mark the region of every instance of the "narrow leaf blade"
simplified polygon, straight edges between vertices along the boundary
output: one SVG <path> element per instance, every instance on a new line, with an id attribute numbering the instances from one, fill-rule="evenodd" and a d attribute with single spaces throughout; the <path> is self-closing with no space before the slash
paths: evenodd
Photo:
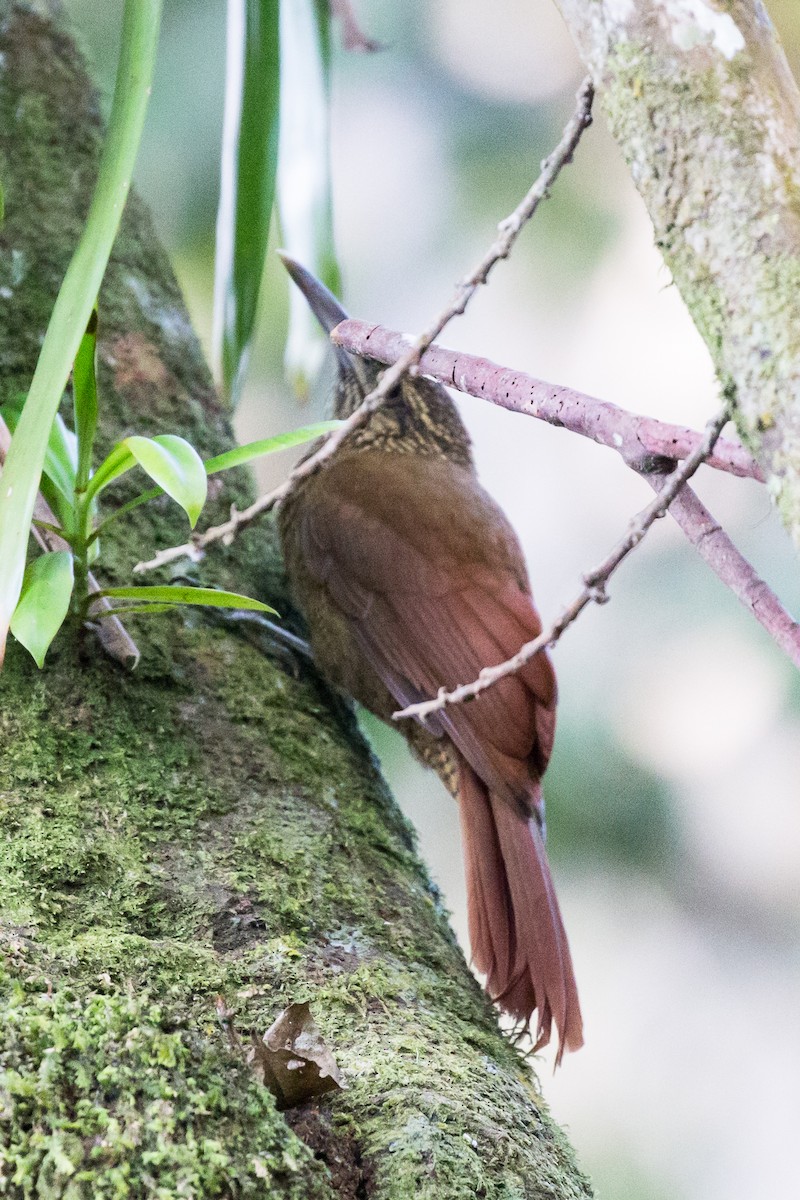
<path id="1" fill-rule="evenodd" d="M 307 266 L 335 293 L 340 292 L 341 280 L 335 252 L 332 213 L 329 120 L 330 0 L 297 0 L 281 6 L 281 103 L 277 195 L 282 244 L 293 257 Z M 286 372 L 298 395 L 305 398 L 319 370 L 328 342 L 299 290 L 289 288 L 289 326 L 285 354 Z"/>
<path id="2" fill-rule="evenodd" d="M 214 336 L 215 358 L 226 394 L 234 406 L 238 398 L 255 321 L 274 198 L 278 154 L 280 89 L 279 0 L 229 0 L 228 9 L 225 105 L 215 277 Z"/>
<path id="3" fill-rule="evenodd" d="M 341 421 L 331 420 L 318 423 L 268 438 L 245 444 L 206 461 L 205 466 L 206 473 L 210 475 L 245 464 L 265 455 L 296 446 L 320 437 L 339 427 Z"/>
<path id="4" fill-rule="evenodd" d="M 74 582 L 73 561 L 70 551 L 58 551 L 45 554 L 34 560 L 25 571 L 20 597 L 10 624 L 12 634 L 32 655 L 38 666 L 42 668 L 47 650 L 67 615 Z"/>
<path id="5" fill-rule="evenodd" d="M 78 460 L 76 466 L 77 487 L 82 491 L 87 487 L 91 471 L 92 454 L 97 423 L 98 407 L 96 375 L 97 324 L 98 316 L 96 306 L 91 315 L 75 359 L 73 370 L 73 398 L 74 424 L 78 448 Z"/>
<path id="6" fill-rule="evenodd" d="M 100 595 L 113 599 L 127 599 L 140 603 L 200 605 L 213 607 L 245 609 L 279 615 L 273 608 L 253 598 L 238 594 L 209 588 L 185 586 L 155 585 L 136 587 L 124 587 L 105 589 Z"/>
<path id="7" fill-rule="evenodd" d="M 128 617 L 132 615 L 154 615 L 175 610 L 180 606 L 175 604 L 146 603 L 141 605 L 134 604 L 115 607 L 92 614 L 92 620 L 99 621 L 109 617 Z"/>

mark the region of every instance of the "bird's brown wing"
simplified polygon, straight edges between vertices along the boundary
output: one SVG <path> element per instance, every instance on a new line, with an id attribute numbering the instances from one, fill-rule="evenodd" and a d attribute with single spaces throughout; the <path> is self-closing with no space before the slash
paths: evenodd
<path id="1" fill-rule="evenodd" d="M 506 519 L 469 470 L 444 459 L 362 452 L 342 458 L 324 472 L 324 487 L 308 486 L 297 529 L 305 567 L 346 617 L 356 642 L 399 705 L 434 695 L 440 689 L 476 679 L 481 669 L 510 657 L 542 629 L 530 596 L 519 544 Z M 449 735 L 470 765 L 493 792 L 515 806 L 530 810 L 531 780 L 543 772 L 552 749 L 556 684 L 548 657 L 540 653 L 522 672 L 506 679 L 466 705 L 453 706 L 429 718 L 431 732 Z"/>
<path id="2" fill-rule="evenodd" d="M 319 479 L 309 481 L 293 518 L 304 569 L 347 621 L 355 643 L 387 690 L 403 705 L 477 677 L 482 667 L 507 659 L 540 631 L 516 537 L 504 517 L 468 470 L 447 460 L 361 451 L 334 462 Z M 486 975 L 489 992 L 510 1013 L 527 1021 L 537 1009 L 536 1046 L 545 1045 L 553 1022 L 559 1033 L 558 1062 L 564 1049 L 576 1049 L 582 1043 L 582 1023 L 572 963 L 538 824 L 530 816 L 541 816 L 540 778 L 552 749 L 555 715 L 555 679 L 548 657 L 540 653 L 518 674 L 508 677 L 472 701 L 436 712 L 427 723 L 432 732 L 450 737 L 462 756 L 458 791 L 464 838 L 470 935 L 475 964 Z"/>

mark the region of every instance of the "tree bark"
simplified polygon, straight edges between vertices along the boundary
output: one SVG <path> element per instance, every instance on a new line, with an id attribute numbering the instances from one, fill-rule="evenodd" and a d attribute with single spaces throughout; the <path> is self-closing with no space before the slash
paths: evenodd
<path id="1" fill-rule="evenodd" d="M 759 0 L 596 0 L 556 0 L 597 87 L 601 104 L 653 221 L 656 242 L 711 353 L 722 389 L 730 399 L 739 432 L 760 462 L 787 529 L 800 547 L 800 324 L 796 317 L 800 270 L 800 97 L 779 41 Z"/>
<path id="2" fill-rule="evenodd" d="M 41 674 L 18 645 L 11 645 L 0 681 L 0 982 L 0 1193 L 16 1197 L 437 1197 L 579 1198 L 591 1195 L 564 1137 L 551 1120 L 524 1063 L 498 1031 L 494 1013 L 458 951 L 440 902 L 415 853 L 413 834 L 393 803 L 347 708 L 309 671 L 256 652 L 242 637 L 196 613 L 131 621 L 143 658 L 136 673 L 127 674 L 92 642 L 59 637 Z M 90 199 L 102 133 L 95 95 L 56 4 L 0 1 L 0 171 L 7 213 L 0 235 L 0 401 L 27 388 L 48 316 Z M 141 203 L 132 195 L 100 300 L 102 450 L 125 433 L 180 432 L 208 456 L 232 442 L 171 272 Z M 238 1043 L 267 1028 L 286 1003 L 310 999 L 314 1016 L 347 1079 L 348 1090 L 283 1116 L 243 1060 Z M 290 614 L 271 527 L 262 524 L 202 563 L 202 581 L 264 596 Z M 183 535 L 173 507 L 164 498 L 136 510 L 108 535 L 99 571 L 105 583 L 129 580 L 131 564 Z M 242 473 L 217 486 L 211 519 L 250 498 L 250 478 Z"/>

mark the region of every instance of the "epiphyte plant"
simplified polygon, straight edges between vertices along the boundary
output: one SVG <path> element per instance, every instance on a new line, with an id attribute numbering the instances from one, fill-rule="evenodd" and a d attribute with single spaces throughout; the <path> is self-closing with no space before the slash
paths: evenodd
<path id="1" fill-rule="evenodd" d="M 98 416 L 98 393 L 96 371 L 97 311 L 93 311 L 72 369 L 73 429 L 57 414 L 51 429 L 39 487 L 46 506 L 34 512 L 34 526 L 43 536 L 43 552 L 28 559 L 20 597 L 11 620 L 11 634 L 27 648 L 41 668 L 54 636 L 68 618 L 80 628 L 88 619 L 101 620 L 117 615 L 162 613 L 183 605 L 201 605 L 275 613 L 269 605 L 250 597 L 211 588 L 166 585 L 110 587 L 96 591 L 90 585 L 90 569 L 101 556 L 101 536 L 111 522 L 119 520 L 139 506 L 165 493 L 184 510 L 193 529 L 206 501 L 208 476 L 248 463 L 261 456 L 311 440 L 333 429 L 339 422 L 324 422 L 237 447 L 204 462 L 191 444 L 179 435 L 129 436 L 118 442 L 96 468 L 92 467 Z M 155 486 L 141 489 L 130 501 L 102 515 L 99 501 L 104 491 L 138 466 Z M 0 413 L 12 434 L 17 427 L 24 401 L 22 397 L 0 406 Z M 104 598 L 111 603 L 102 606 L 97 603 Z"/>

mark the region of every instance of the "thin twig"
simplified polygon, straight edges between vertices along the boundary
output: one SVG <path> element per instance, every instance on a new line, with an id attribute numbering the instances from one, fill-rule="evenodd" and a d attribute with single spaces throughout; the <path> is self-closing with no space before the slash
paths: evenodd
<path id="1" fill-rule="evenodd" d="M 471 396 L 571 431 L 617 451 L 629 466 L 638 470 L 654 459 L 684 460 L 700 442 L 701 434 L 689 428 L 671 424 L 638 414 L 565 386 L 544 381 L 520 371 L 498 365 L 490 360 L 431 344 L 419 361 L 419 371 L 449 387 Z M 394 363 L 406 353 L 410 344 L 407 335 L 358 320 L 349 319 L 334 327 L 330 340 L 350 353 L 388 364 Z M 707 460 L 707 465 L 740 477 L 749 477 L 763 482 L 763 476 L 757 463 L 740 443 L 721 439 Z"/>
<path id="2" fill-rule="evenodd" d="M 577 93 L 576 108 L 556 148 L 543 162 L 539 176 L 521 203 L 498 227 L 499 235 L 472 272 L 459 283 L 451 301 L 428 328 L 411 342 L 403 355 L 382 376 L 374 390 L 366 396 L 359 408 L 330 435 L 317 452 L 306 459 L 293 471 L 284 483 L 241 512 L 232 510 L 229 520 L 195 537 L 191 542 L 159 551 L 151 561 L 137 563 L 133 571 L 140 573 L 151 571 L 184 556 L 198 562 L 207 546 L 218 541 L 229 544 L 239 531 L 280 502 L 299 480 L 315 473 L 336 451 L 343 441 L 378 409 L 406 375 L 414 371 L 423 354 L 451 320 L 464 312 L 473 295 L 487 280 L 494 266 L 508 256 L 524 225 L 534 214 L 563 167 L 570 162 L 583 132 L 592 123 L 591 111 L 594 92 L 591 81 L 587 76 Z"/>
<path id="3" fill-rule="evenodd" d="M 584 577 L 582 589 L 554 622 L 535 639 L 527 643 L 510 659 L 481 671 L 478 679 L 449 690 L 441 688 L 436 698 L 409 706 L 392 714 L 394 721 L 413 717 L 421 720 L 439 710 L 475 697 L 507 676 L 516 673 L 540 651 L 554 644 L 590 603 L 604 603 L 607 599 L 606 586 L 612 574 L 628 554 L 640 543 L 655 520 L 664 515 L 683 486 L 712 451 L 722 429 L 729 419 L 727 406 L 707 424 L 702 440 L 687 458 L 666 480 L 649 505 L 633 518 L 625 535 L 599 565 Z"/>

